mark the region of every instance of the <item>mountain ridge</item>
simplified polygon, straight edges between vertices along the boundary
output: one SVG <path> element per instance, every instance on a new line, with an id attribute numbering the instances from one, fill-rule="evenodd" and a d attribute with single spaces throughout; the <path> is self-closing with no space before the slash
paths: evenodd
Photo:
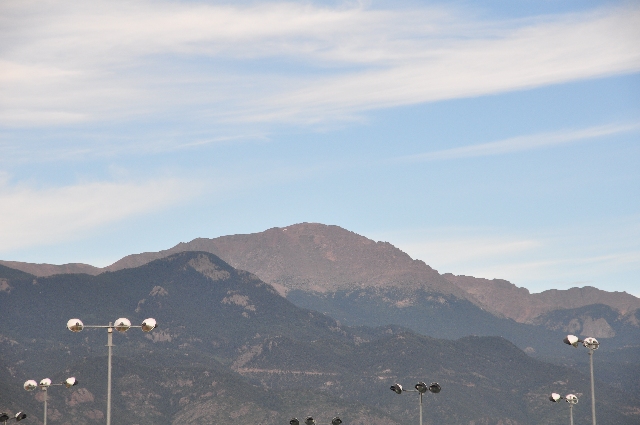
<path id="1" fill-rule="evenodd" d="M 36 419 L 41 411 L 40 392 L 26 393 L 21 386 L 25 379 L 77 377 L 81 385 L 52 392 L 50 402 L 51 420 L 66 424 L 89 425 L 104 420 L 106 362 L 105 331 L 87 329 L 79 335 L 64 328 L 67 318 L 78 317 L 90 326 L 123 316 L 138 324 L 146 317 L 156 317 L 160 327 L 149 334 L 133 329 L 126 333 L 114 332 L 114 422 L 144 425 L 155 425 L 161 417 L 171 424 L 198 425 L 236 421 L 274 425 L 286 422 L 290 417 L 311 414 L 325 422 L 338 413 L 348 424 L 405 425 L 417 421 L 416 398 L 409 394 L 398 396 L 388 389 L 396 381 L 409 387 L 420 380 L 441 382 L 443 392 L 425 397 L 426 422 L 448 424 L 470 423 L 534 425 L 554 425 L 557 415 L 547 398 L 550 391 L 583 393 L 589 386 L 588 374 L 532 358 L 504 338 L 470 336 L 453 341 L 419 335 L 403 328 L 350 328 L 319 312 L 298 308 L 250 272 L 235 269 L 210 252 L 181 252 L 141 266 L 98 275 L 70 274 L 41 278 L 0 267 L 0 274 L 13 289 L 0 292 L 0 309 L 5 314 L 0 326 L 0 368 L 10 372 L 9 386 L 1 386 L 0 408 L 7 399 L 27 399 L 21 406 Z M 640 407 L 632 395 L 600 381 L 599 411 L 602 425 L 636 424 Z M 588 418 L 588 409 L 576 409 L 576 419 L 581 422 Z"/>
<path id="2" fill-rule="evenodd" d="M 275 227 L 259 233 L 223 236 L 211 239 L 198 238 L 186 243 L 182 242 L 166 250 L 128 255 L 106 267 L 102 268 L 76 263 L 60 265 L 21 263 L 13 261 L 0 261 L 0 263 L 41 277 L 64 273 L 86 273 L 92 275 L 134 267 L 180 252 L 189 251 L 206 251 L 218 256 L 236 268 L 252 272 L 274 287 L 284 296 L 294 289 L 319 294 L 344 290 L 355 290 L 369 287 L 378 288 L 397 288 L 407 291 L 421 290 L 448 295 L 467 300 L 499 317 L 509 318 L 521 323 L 535 323 L 535 318 L 555 309 L 571 309 L 593 304 L 606 304 L 624 315 L 640 308 L 640 299 L 625 292 L 610 292 L 591 287 L 573 288 L 566 290 L 553 289 L 534 294 L 503 279 L 485 279 L 447 273 L 441 275 L 423 261 L 414 259 L 388 242 L 377 242 L 340 227 L 315 223 L 301 223 L 281 228 Z"/>

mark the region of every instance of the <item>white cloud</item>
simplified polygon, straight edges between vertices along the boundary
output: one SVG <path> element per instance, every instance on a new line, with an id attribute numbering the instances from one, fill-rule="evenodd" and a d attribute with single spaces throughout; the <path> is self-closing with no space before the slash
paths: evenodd
<path id="1" fill-rule="evenodd" d="M 500 228 L 445 228 L 415 229 L 378 234 L 375 239 L 388 241 L 409 254 L 413 258 L 422 260 L 441 273 L 449 272 L 458 275 L 466 275 L 490 279 L 506 279 L 519 286 L 523 286 L 534 292 L 555 288 L 559 289 L 589 285 L 604 289 L 615 288 L 640 296 L 637 283 L 637 275 L 640 270 L 640 229 L 637 224 L 640 217 L 632 217 L 622 220 L 591 223 L 578 223 L 560 228 L 553 228 L 512 231 Z"/>
<path id="2" fill-rule="evenodd" d="M 136 118 L 161 113 L 203 121 L 286 121 L 309 122 L 356 113 L 368 109 L 486 94 L 640 70 L 640 10 L 636 6 L 531 19 L 499 22 L 482 22 L 453 9 L 428 7 L 381 10 L 358 5 L 331 8 L 297 3 L 271 3 L 234 6 L 184 2 L 104 0 L 88 2 L 7 0 L 0 7 L 0 91 L 0 124 L 24 126 Z"/>
<path id="3" fill-rule="evenodd" d="M 596 138 L 637 130 L 639 126 L 635 124 L 608 124 L 610 125 L 597 126 L 579 130 L 567 130 L 516 137 L 498 141 L 443 150 L 412 155 L 396 158 L 396 161 L 412 162 L 442 160 L 497 155 L 540 148 L 589 140 Z"/>
<path id="4" fill-rule="evenodd" d="M 82 183 L 70 186 L 47 188 L 36 188 L 25 185 L 10 186 L 0 181 L 0 235 L 0 252 L 31 246 L 84 238 L 83 233 L 104 225 L 166 207 L 193 196 L 200 191 L 200 187 L 193 183 L 167 178 L 138 183 L 126 182 L 104 182 Z"/>

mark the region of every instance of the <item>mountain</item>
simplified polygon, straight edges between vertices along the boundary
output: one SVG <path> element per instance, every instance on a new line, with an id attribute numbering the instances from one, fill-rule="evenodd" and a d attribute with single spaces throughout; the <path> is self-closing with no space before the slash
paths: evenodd
<path id="1" fill-rule="evenodd" d="M 554 290 L 533 294 L 506 281 L 481 279 L 466 276 L 442 275 L 421 261 L 411 259 L 407 254 L 385 242 L 376 242 L 339 227 L 312 223 L 303 223 L 281 228 L 274 228 L 255 234 L 225 236 L 213 239 L 199 238 L 164 251 L 130 255 L 103 269 L 84 267 L 90 274 L 134 268 L 179 252 L 202 251 L 215 254 L 236 268 L 249 271 L 271 285 L 298 306 L 326 313 L 347 325 L 381 326 L 391 324 L 407 327 L 425 335 L 454 339 L 469 335 L 503 336 L 534 355 L 563 356 L 567 353 L 558 342 L 563 336 L 563 327 L 547 326 L 536 317 L 555 310 L 570 310 L 598 303 L 607 305 L 624 317 L 633 318 L 640 303 L 640 299 L 625 293 L 611 293 L 593 288 L 575 288 L 565 291 Z M 622 348 L 628 339 L 616 337 L 607 327 L 616 326 L 605 318 L 593 316 L 592 321 L 600 325 L 583 327 L 583 332 L 598 331 L 588 336 L 609 339 L 604 346 Z M 20 265 L 22 270 L 38 271 L 39 275 L 70 269 L 72 265 L 58 266 L 25 264 Z M 626 333 L 640 339 L 640 324 L 636 322 Z"/>
<path id="2" fill-rule="evenodd" d="M 128 317 L 135 324 L 150 316 L 157 319 L 160 327 L 147 335 L 136 329 L 114 335 L 114 422 L 144 425 L 166 422 L 174 424 L 208 424 L 238 420 L 246 423 L 281 424 L 293 416 L 315 415 L 322 424 L 338 413 L 349 424 L 410 424 L 418 419 L 416 394 L 395 395 L 388 387 L 398 381 L 409 387 L 420 380 L 441 382 L 443 392 L 425 396 L 425 424 L 554 424 L 563 414 L 546 399 L 551 391 L 579 393 L 582 402 L 575 410 L 577 422 L 588 420 L 588 376 L 569 367 L 553 365 L 534 359 L 501 337 L 467 337 L 454 341 L 426 337 L 398 327 L 348 327 L 323 314 L 297 307 L 250 272 L 240 271 L 207 252 L 182 252 L 136 267 L 97 275 L 73 274 L 38 277 L 4 267 L 0 271 L 6 290 L 0 292 L 0 308 L 4 315 L 0 327 L 0 368 L 8 385 L 0 386 L 4 400 L 18 400 L 6 408 L 26 405 L 34 424 L 42 412 L 41 392 L 27 393 L 22 389 L 23 380 L 50 377 L 58 382 L 73 374 L 81 384 L 68 390 L 60 386 L 50 390 L 50 418 L 53 423 L 81 425 L 104 421 L 106 360 L 105 329 L 86 329 L 78 334 L 64 329 L 67 318 L 80 317 L 86 325 L 101 325 L 120 316 Z M 601 425 L 638 423 L 640 401 L 621 390 L 599 381 L 598 410 Z"/>
<path id="3" fill-rule="evenodd" d="M 136 267 L 178 252 L 191 251 L 203 251 L 213 253 L 239 269 L 250 271 L 285 295 L 292 290 L 321 293 L 377 288 L 382 289 L 396 288 L 406 291 L 416 290 L 453 296 L 470 302 L 497 316 L 512 319 L 521 323 L 533 323 L 536 317 L 553 310 L 578 308 L 594 304 L 605 304 L 623 315 L 631 314 L 640 307 L 640 299 L 624 292 L 609 292 L 590 287 L 546 291 L 534 294 L 505 280 L 476 278 L 471 276 L 458 276 L 448 273 L 441 275 L 423 262 L 411 259 L 408 255 L 387 242 L 377 242 L 336 226 L 313 223 L 302 223 L 282 228 L 273 228 L 260 233 L 224 236 L 213 239 L 199 238 L 187 243 L 181 243 L 167 250 L 129 255 L 105 268 L 76 263 L 60 265 L 27 263 L 0 260 L 0 264 L 41 277 L 69 273 L 82 273 L 97 275 L 104 272 Z M 407 300 L 396 300 L 400 304 Z"/>
<path id="4" fill-rule="evenodd" d="M 104 269 L 81 263 L 73 263 L 60 265 L 28 263 L 24 262 L 0 260 L 0 265 L 25 272 L 38 277 L 42 277 L 51 276 L 57 274 L 83 273 L 87 274 L 96 275 L 102 273 Z"/>
<path id="5" fill-rule="evenodd" d="M 503 279 L 485 279 L 447 273 L 442 276 L 452 283 L 464 290 L 476 300 L 485 308 L 495 314 L 515 320 L 521 323 L 535 323 L 537 317 L 554 310 L 568 310 L 596 304 L 604 304 L 617 311 L 620 316 L 633 315 L 636 310 L 640 308 L 640 299 L 625 292 L 607 292 L 593 287 L 573 288 L 566 290 L 547 290 L 540 293 L 531 294 L 526 288 L 521 288 Z"/>

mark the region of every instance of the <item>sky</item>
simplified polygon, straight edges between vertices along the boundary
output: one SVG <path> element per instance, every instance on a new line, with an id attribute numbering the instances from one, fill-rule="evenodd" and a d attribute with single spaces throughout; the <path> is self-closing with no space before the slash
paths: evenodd
<path id="1" fill-rule="evenodd" d="M 533 292 L 588 286 L 640 295 L 640 5 L 637 1 L 537 0 L 417 1 L 239 1 L 95 0 L 91 2 L 6 0 L 0 3 L 0 259 L 53 264 L 80 262 L 104 267 L 128 254 L 165 249 L 196 238 L 252 233 L 303 222 L 337 225 L 372 239 L 389 242 L 443 273 L 506 279 Z"/>

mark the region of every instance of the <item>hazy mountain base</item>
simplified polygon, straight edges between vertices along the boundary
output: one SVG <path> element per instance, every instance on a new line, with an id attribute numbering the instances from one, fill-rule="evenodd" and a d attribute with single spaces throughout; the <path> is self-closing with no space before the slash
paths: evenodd
<path id="1" fill-rule="evenodd" d="M 375 289 L 350 290 L 331 293 L 315 293 L 303 291 L 290 291 L 286 298 L 300 307 L 321 311 L 337 319 L 344 325 L 368 325 L 373 326 L 391 323 L 401 324 L 418 333 L 440 338 L 455 339 L 467 335 L 500 336 L 514 343 L 528 354 L 539 359 L 561 365 L 573 366 L 583 371 L 588 371 L 588 357 L 585 348 L 574 349 L 562 343 L 564 336 L 570 333 L 582 336 L 596 336 L 600 338 L 601 346 L 596 355 L 597 362 L 595 373 L 597 378 L 640 399 L 640 335 L 640 329 L 635 324 L 640 315 L 640 310 L 623 316 L 608 306 L 602 305 L 585 306 L 577 309 L 552 311 L 540 317 L 535 324 L 525 324 L 497 317 L 464 300 L 426 292 L 403 293 L 398 290 L 386 291 Z"/>
<path id="2" fill-rule="evenodd" d="M 47 375 L 59 381 L 72 374 L 82 381 L 80 387 L 51 389 L 50 423 L 103 423 L 106 384 L 105 331 L 87 330 L 75 335 L 63 327 L 68 317 L 80 317 L 88 324 L 102 324 L 123 315 L 136 323 L 149 316 L 159 319 L 160 327 L 148 336 L 135 329 L 114 336 L 118 358 L 114 364 L 114 423 L 160 423 L 203 424 L 234 420 L 268 424 L 282 423 L 290 417 L 311 414 L 324 419 L 338 413 L 349 423 L 415 423 L 418 414 L 416 394 L 394 395 L 387 387 L 396 380 L 410 387 L 419 380 L 442 382 L 443 393 L 425 397 L 425 423 L 558 424 L 565 414 L 547 401 L 549 391 L 578 393 L 585 401 L 589 378 L 570 369 L 538 362 L 500 338 L 465 338 L 459 341 L 446 341 L 414 335 L 392 327 L 380 329 L 346 327 L 321 314 L 295 307 L 270 287 L 246 272 L 237 271 L 209 253 L 183 253 L 136 268 L 98 276 L 66 275 L 42 279 L 0 268 L 0 275 L 8 281 L 9 290 L 0 293 L 0 307 L 5 314 L 0 349 L 12 378 L 5 401 L 38 396 L 20 388 L 25 378 L 39 379 Z M 603 393 L 599 400 L 600 424 L 637 424 L 640 402 L 606 385 L 599 385 Z M 41 412 L 42 407 L 33 397 L 27 400 L 30 412 Z M 582 420 L 588 417 L 588 408 L 575 413 Z"/>

